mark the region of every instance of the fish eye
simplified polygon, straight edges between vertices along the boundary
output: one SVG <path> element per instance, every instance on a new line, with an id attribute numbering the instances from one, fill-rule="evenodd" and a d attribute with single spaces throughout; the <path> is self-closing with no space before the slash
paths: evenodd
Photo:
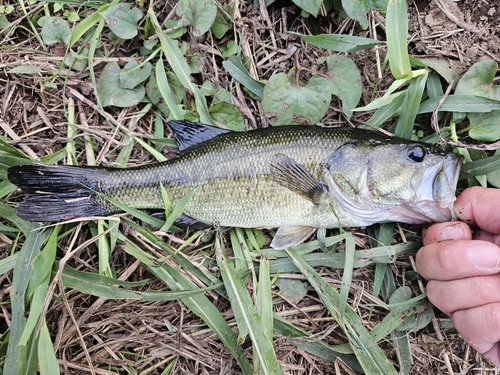
<path id="1" fill-rule="evenodd" d="M 425 147 L 421 145 L 411 145 L 407 150 L 407 157 L 411 160 L 415 162 L 419 163 L 423 161 L 426 155 L 427 151 Z"/>

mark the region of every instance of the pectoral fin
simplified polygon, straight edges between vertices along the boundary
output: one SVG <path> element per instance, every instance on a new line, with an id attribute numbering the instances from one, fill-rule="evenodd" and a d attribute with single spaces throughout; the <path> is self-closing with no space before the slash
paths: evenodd
<path id="1" fill-rule="evenodd" d="M 306 226 L 285 226 L 279 228 L 274 238 L 271 243 L 271 247 L 277 250 L 281 250 L 285 249 L 289 247 L 295 246 L 303 242 L 315 232 L 317 228 Z"/>
<path id="2" fill-rule="evenodd" d="M 270 170 L 273 177 L 276 182 L 294 192 L 309 200 L 316 205 L 319 203 L 321 195 L 327 192 L 328 190 L 327 186 L 321 182 L 301 165 L 284 154 L 275 154 L 270 166 Z"/>

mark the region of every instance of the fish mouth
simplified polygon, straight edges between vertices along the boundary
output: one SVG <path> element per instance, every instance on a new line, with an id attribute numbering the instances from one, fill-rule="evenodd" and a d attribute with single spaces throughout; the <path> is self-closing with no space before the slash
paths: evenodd
<path id="1" fill-rule="evenodd" d="M 436 222 L 444 222 L 457 219 L 453 206 L 456 199 L 456 189 L 459 177 L 460 170 L 463 159 L 461 155 L 451 153 L 446 155 L 445 159 L 440 166 L 441 167 L 435 175 L 432 184 L 432 199 L 435 203 L 434 209 L 429 207 L 428 216 L 431 221 Z"/>

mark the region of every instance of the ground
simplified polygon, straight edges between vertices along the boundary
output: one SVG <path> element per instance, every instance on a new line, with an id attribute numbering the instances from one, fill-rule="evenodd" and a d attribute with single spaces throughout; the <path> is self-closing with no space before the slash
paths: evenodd
<path id="1" fill-rule="evenodd" d="M 57 284 L 52 302 L 47 310 L 46 321 L 64 374 L 120 374 L 124 373 L 161 374 L 170 363 L 174 374 L 241 374 L 238 366 L 227 349 L 203 321 L 178 300 L 150 302 L 129 300 L 124 301 L 95 297 Z M 74 90 L 95 103 L 89 69 L 78 72 L 67 70 L 60 64 L 64 50 L 58 45 L 43 49 L 31 30 L 24 12 L 17 8 L 6 18 L 17 25 L 13 32 L 1 32 L 0 83 L 0 128 L 10 142 L 34 159 L 50 155 L 64 148 L 67 142 L 68 106 L 74 100 L 83 124 L 87 127 L 79 136 L 91 137 L 100 145 L 96 162 L 101 165 L 112 165 L 125 142 L 88 104 L 73 95 Z M 303 17 L 299 8 L 286 1 L 277 1 L 266 9 L 257 10 L 248 2 L 230 2 L 237 8 L 235 15 L 236 24 L 220 44 L 235 40 L 246 55 L 252 56 L 250 71 L 256 79 L 267 80 L 277 72 L 285 72 L 300 65 L 303 80 L 320 69 L 317 59 L 329 52 L 306 43 L 285 32 L 294 31 L 312 35 L 339 32 L 385 40 L 384 14 L 375 11 L 369 14 L 369 28 L 363 31 L 357 23 L 334 14 Z M 500 63 L 500 6 L 493 1 L 475 0 L 454 1 L 448 0 L 409 1 L 409 52 L 414 57 L 443 59 L 454 69 L 464 71 L 475 62 L 488 58 Z M 407 334 L 412 356 L 411 374 L 492 374 L 496 371 L 461 339 L 445 316 L 436 310 L 436 318 L 427 327 Z M 260 102 L 234 84 L 221 64 L 222 58 L 212 48 L 214 41 L 210 34 L 189 40 L 191 52 L 199 52 L 204 60 L 201 73 L 193 76 L 199 84 L 209 81 L 230 90 L 248 128 L 266 127 L 268 123 Z M 278 297 L 277 289 L 273 289 L 274 297 L 273 310 L 303 330 L 334 345 L 345 343 L 346 339 L 313 290 L 297 304 Z M 357 374 L 339 359 L 333 363 L 300 349 L 288 338 L 277 334 L 273 343 L 277 356 L 286 374 Z M 361 72 L 363 91 L 359 106 L 368 104 L 392 83 L 389 69 L 381 70 L 386 51 L 384 46 L 350 54 Z M 370 310 L 376 298 L 371 295 L 374 276 L 374 267 L 355 269 L 350 303 L 370 329 L 387 313 L 382 309 Z M 76 228 L 69 242 L 59 245 L 58 260 L 69 250 L 75 251 L 67 263 L 74 268 L 90 272 L 99 272 L 96 243 L 86 246 L 84 241 L 93 236 L 88 226 Z M 110 262 L 120 280 L 132 281 L 150 280 L 141 290 L 166 290 L 165 286 L 121 246 L 116 246 Z M 108 111 L 119 123 L 129 127 L 134 134 L 152 136 L 154 132 L 154 110 L 136 122 L 131 120 L 138 115 L 140 107 L 122 109 L 110 107 Z M 403 256 L 390 266 L 398 284 L 407 285 L 417 292 L 423 285 L 412 270 L 412 257 Z M 0 324 L 4 332 L 10 325 L 9 293 L 12 280 L 12 271 L 1 276 L 2 294 Z M 105 39 L 114 60 L 121 64 L 137 51 L 138 42 L 134 39 L 117 47 Z M 220 295 L 212 291 L 206 294 L 234 329 L 236 324 L 229 303 Z M 181 251 L 194 263 L 207 259 L 216 267 L 214 256 L 191 243 Z M 346 124 L 339 102 L 334 100 L 322 122 L 327 125 Z M 325 267 L 317 267 L 317 271 L 333 286 L 340 286 L 342 272 Z M 11 74 L 6 72 L 21 62 L 40 67 L 37 74 Z M 129 164 L 138 164 L 151 158 L 144 148 L 135 146 Z M 155 7 L 158 19 L 172 18 L 172 0 Z M 0 233 L 0 248 L 6 257 L 15 244 L 15 238 Z M 188 237 L 168 233 L 163 239 L 176 248 Z M 162 252 L 135 232 L 131 238 L 145 248 Z M 359 248 L 369 245 L 366 231 L 354 232 Z M 398 363 L 392 343 L 380 345 L 394 364 Z M 368 119 L 371 113 L 355 113 L 350 121 L 355 125 Z M 419 227 L 405 228 L 404 236 L 419 239 Z M 25 8 L 29 17 L 41 9 L 44 3 L 35 3 Z M 169 147 L 160 149 L 167 158 L 175 154 Z M 79 164 L 88 163 L 81 148 Z M 97 75 L 104 64 L 95 63 Z M 248 340 L 242 346 L 250 352 Z M 122 230 L 125 234 L 131 229 L 125 225 Z M 392 242 L 402 241 L 398 235 Z"/>

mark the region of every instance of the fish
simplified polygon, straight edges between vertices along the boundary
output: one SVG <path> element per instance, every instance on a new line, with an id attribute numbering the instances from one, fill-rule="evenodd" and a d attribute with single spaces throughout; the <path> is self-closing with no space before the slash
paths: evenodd
<path id="1" fill-rule="evenodd" d="M 376 223 L 397 222 L 416 224 L 451 221 L 455 216 L 453 206 L 462 157 L 429 144 L 387 136 L 379 132 L 364 129 L 311 126 L 280 126 L 238 132 L 184 120 L 168 122 L 179 149 L 179 156 L 164 162 L 129 168 L 27 164 L 8 168 L 8 179 L 27 195 L 16 207 L 17 216 L 25 220 L 35 222 L 57 222 L 80 218 L 112 215 L 122 212 L 107 197 L 136 209 L 164 209 L 161 185 L 165 188 L 174 207 L 189 191 L 193 193 L 175 224 L 182 228 L 231 227 L 254 228 L 278 228 L 270 245 L 275 249 L 284 249 L 302 243 L 318 229 L 348 227 L 365 227 Z"/>

